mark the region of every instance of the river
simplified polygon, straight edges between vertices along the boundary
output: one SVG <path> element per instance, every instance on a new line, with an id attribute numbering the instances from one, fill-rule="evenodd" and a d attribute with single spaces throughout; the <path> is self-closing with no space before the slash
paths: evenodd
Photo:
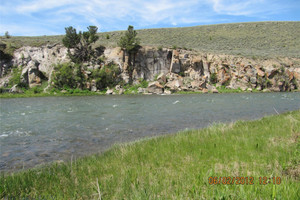
<path id="1" fill-rule="evenodd" d="M 260 118 L 267 115 L 300 109 L 300 93 L 240 93 L 236 94 L 213 94 L 163 95 L 107 96 L 63 97 L 17 98 L 9 99 L 0 99 L 1 110 L 0 117 L 1 122 L 0 139 L 0 171 L 13 171 L 33 167 L 38 165 L 61 160 L 67 161 L 82 156 L 104 151 L 116 143 L 121 143 L 158 135 L 173 133 L 181 130 L 202 128 L 217 122 L 230 122 L 238 120 L 247 120 Z"/>

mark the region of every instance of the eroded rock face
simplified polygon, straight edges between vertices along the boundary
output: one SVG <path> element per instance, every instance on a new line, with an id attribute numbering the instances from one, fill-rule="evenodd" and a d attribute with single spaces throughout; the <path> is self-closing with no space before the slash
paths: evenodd
<path id="1" fill-rule="evenodd" d="M 32 66 L 30 63 L 33 61 L 40 64 L 38 66 L 40 72 L 41 70 L 48 78 L 53 69 L 53 65 L 60 63 L 68 62 L 70 61 L 67 55 L 67 48 L 66 48 L 61 45 L 56 45 L 58 44 L 54 45 L 48 45 L 40 47 L 28 47 L 30 46 L 23 47 L 19 49 L 14 52 L 14 58 L 12 61 L 14 66 L 23 66 L 23 70 Z"/>
<path id="2" fill-rule="evenodd" d="M 300 59 L 293 58 L 289 58 L 262 60 L 255 60 L 238 56 L 222 55 L 216 55 L 179 49 L 173 50 L 165 48 L 161 50 L 149 47 L 143 47 L 133 57 L 129 66 L 129 58 L 120 48 L 105 48 L 103 55 L 105 58 L 103 63 L 89 63 L 84 74 L 88 79 L 91 74 L 90 70 L 98 69 L 111 62 L 119 66 L 122 72 L 120 77 L 125 83 L 129 82 L 129 67 L 132 67 L 132 79 L 133 83 L 138 82 L 142 79 L 149 81 L 158 81 L 149 85 L 147 91 L 153 93 L 162 93 L 165 91 L 173 92 L 179 90 L 202 91 L 206 92 L 211 91 L 216 88 L 211 88 L 214 82 L 217 86 L 222 86 L 232 89 L 240 89 L 250 91 L 254 89 L 260 90 L 285 91 L 296 89 L 300 86 Z M 51 81 L 51 76 L 54 65 L 70 61 L 67 55 L 67 49 L 60 45 L 48 45 L 41 47 L 23 47 L 15 51 L 14 57 L 10 65 L 19 66 L 23 66 L 22 71 L 23 82 L 32 87 L 40 84 L 43 77 Z M 86 84 L 86 88 L 96 92 L 99 89 L 94 80 Z M 7 79 L 1 78 L 0 85 L 7 85 Z M 7 72 L 9 63 L 5 63 Z M 5 71 L 2 64 L 1 73 Z"/>
<path id="3" fill-rule="evenodd" d="M 21 73 L 22 82 L 30 87 L 37 86 L 41 84 L 41 80 L 50 78 L 54 65 L 61 63 L 68 62 L 70 61 L 67 55 L 67 49 L 60 45 L 48 45 L 40 47 L 30 47 L 28 46 L 18 49 L 14 52 L 14 56 L 11 62 L 10 61 L 10 66 L 22 66 L 22 75 Z M 5 66 L 1 66 L 2 70 L 1 75 L 3 75 L 3 72 L 9 67 Z"/>
<path id="4" fill-rule="evenodd" d="M 154 80 L 155 76 L 155 75 L 164 74 L 168 73 L 170 69 L 172 52 L 166 49 L 161 50 L 157 50 L 152 48 L 143 48 L 137 53 L 135 63 L 134 71 L 133 75 L 133 79 L 137 79 Z"/>

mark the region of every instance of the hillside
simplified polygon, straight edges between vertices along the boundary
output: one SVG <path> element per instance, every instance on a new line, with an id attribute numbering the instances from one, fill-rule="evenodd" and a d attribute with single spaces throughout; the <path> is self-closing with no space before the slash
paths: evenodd
<path id="1" fill-rule="evenodd" d="M 250 57 L 272 57 L 276 56 L 285 57 L 300 57 L 299 51 L 300 49 L 300 22 L 257 22 L 253 23 L 242 23 L 228 24 L 210 25 L 190 27 L 178 28 L 142 29 L 143 30 L 137 30 L 142 45 L 161 47 L 177 47 L 191 49 L 213 53 L 220 53 L 245 56 Z M 10 45 L 11 48 L 16 48 L 27 45 L 32 46 L 40 46 L 49 43 L 60 43 L 63 35 L 58 36 L 21 37 L 14 37 L 7 39 L 2 37 L 1 41 Z M 117 42 L 124 31 L 116 31 L 114 32 L 109 32 L 99 33 L 100 39 L 96 45 L 101 45 L 114 47 L 117 46 Z M 109 39 L 107 39 L 107 35 L 109 35 Z"/>

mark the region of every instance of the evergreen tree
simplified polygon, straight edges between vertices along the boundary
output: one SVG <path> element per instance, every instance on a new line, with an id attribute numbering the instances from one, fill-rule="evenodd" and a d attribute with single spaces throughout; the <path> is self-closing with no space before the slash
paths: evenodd
<path id="1" fill-rule="evenodd" d="M 135 36 L 137 36 L 137 32 L 135 31 L 133 26 L 129 25 L 128 28 L 128 29 L 124 36 L 121 37 L 119 42 L 118 45 L 124 50 L 128 53 L 130 54 L 132 53 L 136 53 L 140 46 L 139 47 L 140 41 L 140 39 Z"/>
<path id="2" fill-rule="evenodd" d="M 121 37 L 118 43 L 119 46 L 123 49 L 124 53 L 124 57 L 123 59 L 125 63 L 124 69 L 127 73 L 128 71 L 129 79 L 129 83 L 133 82 L 132 81 L 132 74 L 134 69 L 135 63 L 135 57 L 137 52 L 140 47 L 140 40 L 141 39 L 137 38 L 137 32 L 135 31 L 133 26 L 129 25 L 127 30 L 124 36 Z"/>
<path id="3" fill-rule="evenodd" d="M 96 42 L 99 38 L 100 37 L 96 35 L 97 33 L 98 28 L 95 26 L 90 26 L 88 27 L 88 31 L 82 32 L 77 33 L 75 27 L 74 29 L 71 25 L 70 27 L 65 28 L 66 34 L 62 41 L 64 45 L 64 46 L 68 48 L 68 54 L 72 61 L 76 63 L 84 62 L 85 61 L 89 61 L 95 55 L 95 51 L 92 48 L 92 44 Z M 73 51 L 70 50 L 73 49 Z"/>

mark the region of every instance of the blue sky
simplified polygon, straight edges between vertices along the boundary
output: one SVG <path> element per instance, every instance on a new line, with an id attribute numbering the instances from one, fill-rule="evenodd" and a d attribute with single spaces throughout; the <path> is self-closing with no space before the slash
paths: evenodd
<path id="1" fill-rule="evenodd" d="M 126 30 L 129 25 L 133 25 L 135 29 L 191 26 L 213 24 L 242 22 L 265 21 L 300 21 L 300 0 L 200 0 L 117 0 L 0 0 L 0 35 L 4 35 L 7 30 L 11 35 L 20 36 L 53 35 L 64 34 L 64 27 L 72 26 L 79 30 L 85 31 L 87 26 L 92 25 L 98 26 L 100 32 L 120 30 Z"/>

